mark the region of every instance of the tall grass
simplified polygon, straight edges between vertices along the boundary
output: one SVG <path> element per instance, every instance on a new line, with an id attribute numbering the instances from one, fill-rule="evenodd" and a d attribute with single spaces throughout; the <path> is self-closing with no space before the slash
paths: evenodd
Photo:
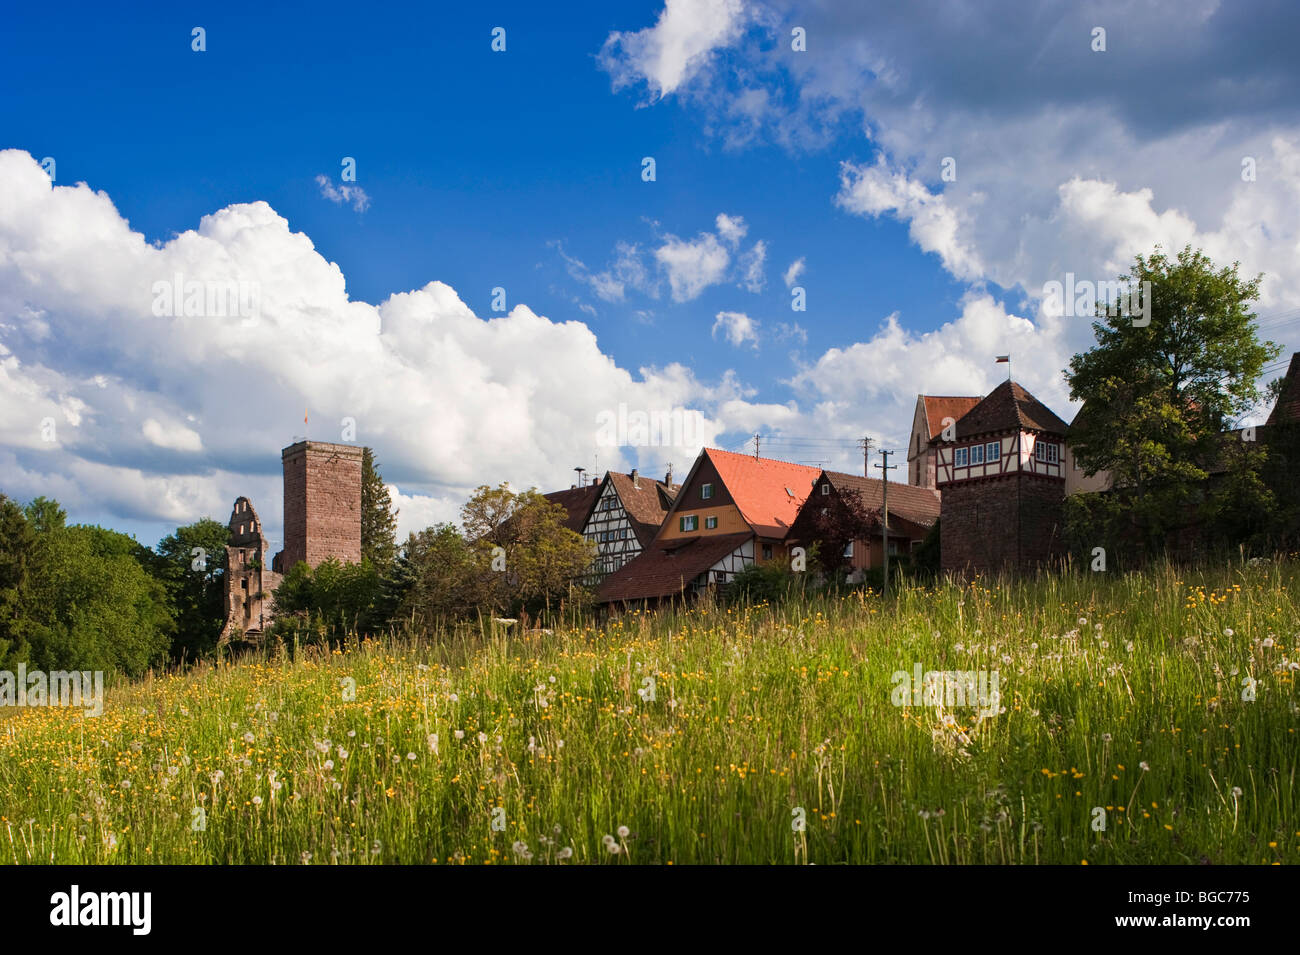
<path id="1" fill-rule="evenodd" d="M 903 589 L 891 598 L 809 599 L 730 610 L 706 605 L 669 615 L 629 615 L 605 625 L 518 634 L 496 621 L 434 639 L 390 639 L 215 665 L 114 688 L 99 719 L 55 708 L 12 711 L 0 724 L 0 855 L 14 863 L 544 863 L 1264 863 L 1300 861 L 1296 669 L 1300 639 L 1296 562 L 1190 571 L 1165 568 L 1128 576 L 1080 575 Z M 924 670 L 998 671 L 1001 712 L 982 718 L 976 707 L 893 706 L 894 672 Z"/>

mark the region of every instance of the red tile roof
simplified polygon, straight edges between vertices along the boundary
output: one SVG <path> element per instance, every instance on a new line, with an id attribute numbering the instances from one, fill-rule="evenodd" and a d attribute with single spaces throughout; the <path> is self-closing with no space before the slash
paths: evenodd
<path id="1" fill-rule="evenodd" d="M 602 581 L 597 590 L 598 598 L 602 604 L 680 595 L 694 579 L 754 537 L 751 533 L 741 533 L 721 535 L 704 535 L 673 539 L 653 545 Z"/>
<path id="2" fill-rule="evenodd" d="M 1295 352 L 1292 356 L 1282 389 L 1266 423 L 1271 426 L 1285 421 L 1300 422 L 1300 352 Z"/>
<path id="3" fill-rule="evenodd" d="M 545 494 L 545 498 L 564 507 L 566 512 L 564 525 L 569 529 L 581 534 L 597 498 L 602 484 L 598 483 Z"/>
<path id="4" fill-rule="evenodd" d="M 957 422 L 983 399 L 979 396 L 935 396 L 921 395 L 923 403 L 930 440 L 936 439 L 942 432 L 944 418 L 950 418 Z"/>
<path id="5" fill-rule="evenodd" d="M 888 490 L 891 519 L 896 516 L 928 528 L 940 517 L 940 497 L 933 489 L 890 481 Z M 883 481 L 841 472 L 825 471 L 826 477 L 837 491 L 853 490 L 858 492 L 867 506 L 876 510 L 883 505 Z"/>
<path id="6" fill-rule="evenodd" d="M 957 421 L 956 436 L 961 438 L 1009 430 L 1028 430 L 1064 436 L 1067 424 L 1020 385 L 1012 381 L 1005 381 Z"/>
<path id="7" fill-rule="evenodd" d="M 819 468 L 714 449 L 704 449 L 745 521 L 760 535 L 765 537 L 782 538 L 796 519 L 800 508 L 821 473 Z"/>

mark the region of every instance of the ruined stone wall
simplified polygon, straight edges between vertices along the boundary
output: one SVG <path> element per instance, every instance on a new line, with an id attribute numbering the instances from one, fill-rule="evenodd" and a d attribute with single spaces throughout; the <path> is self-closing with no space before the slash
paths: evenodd
<path id="1" fill-rule="evenodd" d="M 223 643 L 240 635 L 257 635 L 269 625 L 274 614 L 273 594 L 282 577 L 270 569 L 269 544 L 262 531 L 261 522 L 249 499 L 242 497 L 236 500 L 230 521 L 230 543 L 226 546 L 227 567 L 223 585 L 226 613 L 226 619 L 220 638 Z"/>

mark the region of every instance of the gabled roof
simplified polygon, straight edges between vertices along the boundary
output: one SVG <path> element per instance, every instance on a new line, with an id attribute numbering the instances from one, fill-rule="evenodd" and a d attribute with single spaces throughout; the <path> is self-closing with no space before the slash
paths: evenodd
<path id="1" fill-rule="evenodd" d="M 680 486 L 670 486 L 661 481 L 655 480 L 639 474 L 634 485 L 632 474 L 608 472 L 605 479 L 613 484 L 637 538 L 643 547 L 649 544 L 662 524 Z"/>
<path id="2" fill-rule="evenodd" d="M 956 437 L 961 438 L 1011 430 L 1025 430 L 1065 436 L 1067 424 L 1019 384 L 1006 380 L 956 422 Z"/>
<path id="3" fill-rule="evenodd" d="M 918 395 L 923 405 L 929 440 L 934 441 L 942 432 L 944 418 L 950 418 L 957 422 L 983 399 L 979 396 L 940 396 Z"/>
<path id="4" fill-rule="evenodd" d="M 548 500 L 565 508 L 566 514 L 564 526 L 577 533 L 581 533 L 600 493 L 601 484 L 597 483 L 578 487 L 573 487 L 567 490 L 552 492 L 542 495 Z"/>
<path id="5" fill-rule="evenodd" d="M 888 490 L 890 518 L 897 516 L 922 526 L 931 526 L 940 517 L 940 497 L 933 489 L 890 481 Z M 868 507 L 879 509 L 883 503 L 884 482 L 880 479 L 868 478 L 842 472 L 824 471 L 826 478 L 838 492 L 849 490 L 858 492 Z"/>
<path id="6" fill-rule="evenodd" d="M 782 538 L 797 517 L 801 506 L 821 473 L 819 468 L 708 448 L 704 450 L 745 521 L 761 536 Z"/>
<path id="7" fill-rule="evenodd" d="M 597 590 L 598 598 L 601 603 L 657 598 L 681 594 L 694 579 L 751 539 L 754 535 L 742 532 L 733 534 L 693 536 L 654 544 L 602 581 Z"/>
<path id="8" fill-rule="evenodd" d="M 1280 424 L 1284 422 L 1300 422 L 1300 352 L 1295 352 L 1292 356 L 1282 389 L 1266 423 L 1270 425 Z"/>

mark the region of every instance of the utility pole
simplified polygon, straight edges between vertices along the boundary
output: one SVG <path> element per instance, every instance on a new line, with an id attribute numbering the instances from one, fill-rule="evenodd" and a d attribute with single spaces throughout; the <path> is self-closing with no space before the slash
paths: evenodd
<path id="1" fill-rule="evenodd" d="M 869 455 L 872 442 L 868 436 L 865 436 L 858 442 L 863 451 L 864 459 L 864 477 L 869 477 Z"/>
<path id="2" fill-rule="evenodd" d="M 882 547 L 884 556 L 883 567 L 884 575 L 883 596 L 887 598 L 889 591 L 889 557 L 887 489 L 889 481 L 887 471 L 897 468 L 897 465 L 889 465 L 888 461 L 891 450 L 882 449 L 880 453 L 884 462 L 874 466 L 882 470 L 882 500 L 883 506 L 882 529 Z"/>
<path id="3" fill-rule="evenodd" d="M 760 434 L 756 433 L 754 436 L 755 443 L 755 447 L 754 456 L 756 460 L 759 458 L 760 440 Z"/>

